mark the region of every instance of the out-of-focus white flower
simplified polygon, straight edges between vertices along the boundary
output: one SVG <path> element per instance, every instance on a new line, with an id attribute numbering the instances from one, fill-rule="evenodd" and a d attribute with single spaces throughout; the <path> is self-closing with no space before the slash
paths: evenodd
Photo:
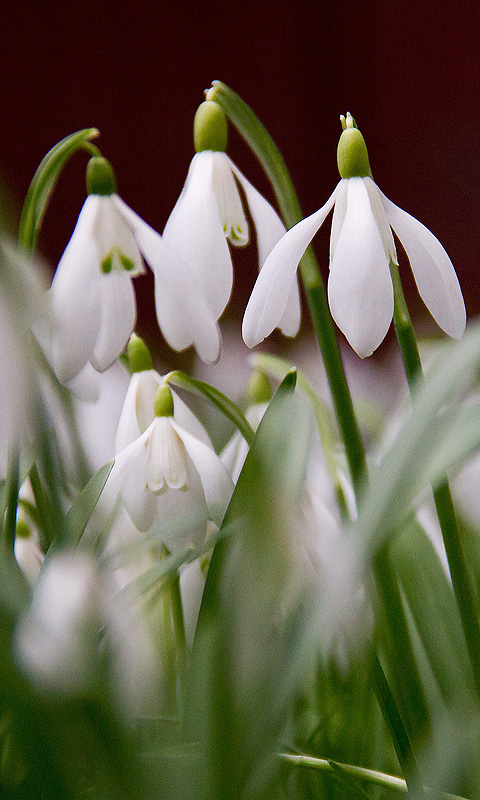
<path id="1" fill-rule="evenodd" d="M 93 563 L 84 556 L 56 556 L 43 571 L 35 587 L 31 607 L 21 618 L 17 629 L 16 646 L 18 660 L 25 671 L 39 688 L 59 694 L 88 691 L 95 677 L 95 667 L 102 602 L 101 592 Z"/>
<path id="2" fill-rule="evenodd" d="M 183 190 L 167 222 L 163 235 L 164 240 L 193 267 L 213 315 L 218 319 L 229 301 L 233 282 L 233 267 L 227 239 L 235 246 L 243 246 L 249 243 L 249 229 L 235 177 L 241 185 L 256 229 L 260 268 L 271 250 L 285 232 L 285 227 L 273 208 L 236 167 L 225 152 L 227 141 L 227 125 L 224 113 L 217 103 L 208 100 L 200 105 L 195 118 L 194 131 L 196 154 L 192 160 Z M 300 305 L 298 287 L 294 278 L 288 300 L 278 322 L 278 326 L 287 336 L 294 336 L 298 331 L 300 320 Z"/>
<path id="3" fill-rule="evenodd" d="M 127 206 L 115 192 L 115 176 L 109 163 L 99 156 L 90 160 L 87 170 L 87 186 L 89 194 L 80 213 L 75 229 L 57 268 L 50 291 L 53 322 L 50 330 L 38 330 L 38 336 L 61 382 L 69 382 L 89 363 L 100 373 L 111 366 L 125 346 L 136 322 L 136 303 L 132 278 L 145 273 L 141 253 L 155 273 L 157 310 L 160 327 L 167 341 L 175 349 L 181 350 L 194 343 L 202 358 L 213 360 L 218 357 L 220 343 L 218 330 L 203 298 L 199 299 L 194 278 L 158 234 Z"/>
<path id="4" fill-rule="evenodd" d="M 204 541 L 208 519 L 220 526 L 234 487 L 226 469 L 212 448 L 185 430 L 174 418 L 174 403 L 170 389 L 164 386 L 157 390 L 155 401 L 155 418 L 142 435 L 118 453 L 115 464 L 104 491 L 107 507 L 113 508 L 119 495 L 130 517 L 139 530 L 148 530 L 157 521 L 192 519 L 192 526 L 180 533 L 176 530 L 170 538 L 166 533 L 165 543 L 169 550 L 192 544 L 198 544 Z"/>
<path id="5" fill-rule="evenodd" d="M 370 356 L 383 340 L 392 320 L 394 304 L 393 286 L 389 267 L 390 261 L 398 264 L 392 232 L 392 227 L 406 251 L 420 295 L 437 323 L 449 335 L 459 339 L 463 334 L 466 320 L 465 307 L 459 283 L 452 264 L 442 245 L 425 226 L 387 199 L 372 180 L 365 143 L 351 116 L 347 114 L 346 127 L 339 141 L 338 160 L 341 179 L 325 206 L 290 229 L 270 254 L 257 280 L 244 316 L 243 335 L 247 346 L 253 347 L 264 339 L 277 326 L 287 304 L 295 279 L 298 264 L 306 248 L 334 206 L 330 245 L 330 271 L 328 285 L 328 297 L 333 318 L 360 357 Z"/>
<path id="6" fill-rule="evenodd" d="M 45 565 L 35 586 L 30 607 L 20 618 L 17 626 L 14 644 L 17 662 L 38 690 L 61 696 L 84 695 L 94 691 L 101 673 L 100 667 L 105 650 L 109 652 L 108 666 L 111 683 L 119 704 L 128 714 L 133 715 L 145 710 L 156 693 L 158 666 L 142 615 L 136 612 L 127 596 L 116 589 L 111 575 L 103 572 L 87 555 L 77 553 L 57 555 Z"/>

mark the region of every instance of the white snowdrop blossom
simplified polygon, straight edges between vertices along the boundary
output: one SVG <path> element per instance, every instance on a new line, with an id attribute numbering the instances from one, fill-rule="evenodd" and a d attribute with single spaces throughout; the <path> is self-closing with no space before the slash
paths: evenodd
<path id="1" fill-rule="evenodd" d="M 124 215 L 117 195 L 90 194 L 85 201 L 70 241 L 58 265 L 50 290 L 53 319 L 51 358 L 57 375 L 62 382 L 72 379 L 90 362 L 95 369 L 102 372 L 111 366 L 125 346 L 136 322 L 136 303 L 132 279 L 144 272 L 141 256 L 130 226 Z"/>
<path id="2" fill-rule="evenodd" d="M 145 344 L 136 334 L 132 334 L 128 348 L 131 366 L 134 370 L 129 383 L 118 424 L 115 442 L 115 455 L 142 435 L 155 419 L 154 402 L 157 391 L 164 383 L 164 378 L 154 369 L 149 352 Z M 209 437 L 204 427 L 176 393 L 172 391 L 175 418 L 180 425 L 207 445 L 212 446 Z M 138 350 L 145 363 L 137 366 L 136 361 L 139 355 Z"/>
<path id="3" fill-rule="evenodd" d="M 141 435 L 117 454 L 115 464 L 104 491 L 106 506 L 113 509 L 118 495 L 136 527 L 141 531 L 149 530 L 155 522 L 161 521 L 163 526 L 169 520 L 178 522 L 192 520 L 188 530 L 179 532 L 176 528 L 171 537 L 166 533 L 165 544 L 171 551 L 189 545 L 198 545 L 205 539 L 208 520 L 220 526 L 233 490 L 233 484 L 227 470 L 211 446 L 203 442 L 180 425 L 173 416 L 173 400 L 169 387 L 162 387 L 157 391 L 156 400 L 166 392 L 170 394 L 168 413 L 158 414 L 158 407 L 153 421 Z"/>
<path id="4" fill-rule="evenodd" d="M 394 295 L 389 265 L 398 263 L 392 230 L 397 234 L 407 254 L 420 295 L 439 326 L 451 337 L 460 338 L 463 334 L 466 322 L 465 306 L 457 277 L 449 257 L 437 238 L 421 223 L 387 199 L 370 177 L 367 150 L 361 134 L 349 116 L 339 144 L 339 167 L 342 178 L 324 206 L 289 230 L 270 254 L 258 278 L 246 309 L 243 324 L 243 338 L 250 348 L 259 343 L 276 327 L 287 305 L 299 261 L 311 240 L 334 206 L 330 243 L 330 268 L 328 284 L 328 299 L 333 318 L 359 356 L 363 358 L 372 354 L 384 339 L 393 317 Z"/>
<path id="5" fill-rule="evenodd" d="M 50 331 L 39 331 L 39 338 L 61 382 L 69 382 L 89 364 L 102 373 L 111 366 L 125 346 L 136 322 L 136 302 L 132 279 L 145 272 L 142 255 L 155 273 L 157 315 L 161 329 L 168 343 L 177 351 L 194 344 L 202 358 L 213 361 L 218 357 L 220 345 L 219 331 L 196 284 L 194 276 L 163 241 L 162 237 L 129 208 L 115 192 L 115 175 L 104 158 L 95 157 L 88 163 L 95 162 L 89 174 L 87 169 L 87 184 L 90 192 L 82 208 L 74 231 L 55 273 L 50 292 L 53 321 Z"/>
<path id="6" fill-rule="evenodd" d="M 285 232 L 285 227 L 274 209 L 237 168 L 224 151 L 226 146 L 226 121 L 222 109 L 214 101 L 207 101 L 198 108 L 194 128 L 197 153 L 192 160 L 183 190 L 167 222 L 163 235 L 164 240 L 193 267 L 213 315 L 218 319 L 223 312 L 230 298 L 233 282 L 233 267 L 227 239 L 235 246 L 245 246 L 251 237 L 236 180 L 242 187 L 256 231 L 260 268 L 265 261 L 269 253 Z M 291 291 L 278 325 L 287 336 L 295 336 L 300 324 L 300 303 L 297 283 L 293 281 Z M 220 132 L 211 131 L 216 126 L 220 126 Z"/>
<path id="7" fill-rule="evenodd" d="M 241 472 L 247 455 L 249 450 L 249 445 L 238 429 L 224 447 L 220 454 L 220 458 L 225 465 L 234 482 L 237 482 Z M 267 402 L 253 404 L 246 409 L 245 417 L 255 432 L 268 406 Z"/>

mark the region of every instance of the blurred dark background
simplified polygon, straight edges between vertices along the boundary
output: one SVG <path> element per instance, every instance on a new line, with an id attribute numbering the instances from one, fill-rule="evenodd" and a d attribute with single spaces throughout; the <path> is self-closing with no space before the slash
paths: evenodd
<path id="1" fill-rule="evenodd" d="M 278 143 L 295 181 L 305 216 L 323 204 L 337 183 L 336 146 L 340 131 L 339 114 L 351 110 L 367 140 L 374 177 L 387 196 L 425 223 L 440 238 L 454 262 L 464 293 L 469 317 L 480 311 L 480 282 L 477 278 L 480 210 L 479 8 L 476 3 L 351 2 L 167 3 L 150 4 L 132 3 L 15 3 L 7 0 L 0 11 L 2 125 L 0 171 L 17 213 L 39 160 L 52 145 L 71 131 L 94 125 L 101 130 L 100 148 L 115 166 L 121 197 L 161 232 L 184 182 L 192 154 L 192 117 L 212 79 L 220 79 L 232 87 L 251 105 Z M 69 238 L 85 195 L 84 178 L 86 156 L 78 153 L 64 171 L 46 217 L 39 250 L 54 267 Z M 227 316 L 239 322 L 257 272 L 254 247 L 236 254 L 236 284 Z M 270 188 L 255 160 L 233 130 L 228 152 L 253 183 L 272 200 Z M 149 276 L 136 282 L 140 308 L 139 330 L 158 342 Z M 407 293 L 418 325 L 428 318 L 407 276 Z M 327 269 L 328 229 L 317 238 L 316 249 L 324 274 Z"/>

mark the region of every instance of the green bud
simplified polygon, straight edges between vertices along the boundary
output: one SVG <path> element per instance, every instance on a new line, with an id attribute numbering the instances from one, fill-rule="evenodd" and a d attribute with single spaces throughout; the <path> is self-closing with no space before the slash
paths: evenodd
<path id="1" fill-rule="evenodd" d="M 108 196 L 116 192 L 116 180 L 114 171 L 109 161 L 101 156 L 93 156 L 89 161 L 87 165 L 86 176 L 87 193 Z"/>
<path id="2" fill-rule="evenodd" d="M 264 372 L 255 369 L 249 381 L 246 394 L 248 404 L 266 403 L 269 402 L 272 396 L 272 392 L 270 383 Z"/>
<path id="3" fill-rule="evenodd" d="M 154 412 L 156 417 L 170 417 L 174 415 L 174 407 L 173 396 L 170 387 L 164 384 L 157 389 L 154 400 Z"/>
<path id="4" fill-rule="evenodd" d="M 194 120 L 194 145 L 197 153 L 202 151 L 209 150 L 225 152 L 226 149 L 228 136 L 226 116 L 222 108 L 215 102 L 210 100 L 205 100 L 197 109 Z"/>
<path id="5" fill-rule="evenodd" d="M 16 523 L 16 537 L 28 539 L 31 535 L 31 531 L 27 523 L 23 519 L 19 518 Z"/>
<path id="6" fill-rule="evenodd" d="M 132 333 L 129 340 L 127 348 L 129 365 L 131 373 L 139 372 L 153 369 L 153 361 L 149 350 L 143 339 L 136 334 Z"/>
<path id="7" fill-rule="evenodd" d="M 340 137 L 337 150 L 337 163 L 341 178 L 344 179 L 354 177 L 366 177 L 371 175 L 367 148 L 363 136 L 356 126 L 355 120 L 348 111 L 346 117 L 340 116 L 343 131 Z"/>

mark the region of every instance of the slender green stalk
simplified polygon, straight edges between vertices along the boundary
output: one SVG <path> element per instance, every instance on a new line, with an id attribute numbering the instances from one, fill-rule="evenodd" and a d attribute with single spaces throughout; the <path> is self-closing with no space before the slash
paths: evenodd
<path id="1" fill-rule="evenodd" d="M 406 794 L 410 791 L 406 781 L 399 777 L 363 767 L 335 762 L 330 759 L 323 759 L 301 754 L 279 753 L 278 757 L 281 761 L 294 767 L 302 767 L 331 773 L 335 776 L 336 767 L 348 775 L 357 779 L 361 782 L 370 783 L 383 788 Z M 440 800 L 466 800 L 464 798 L 427 787 L 423 787 L 423 791 L 434 796 Z"/>
<path id="2" fill-rule="evenodd" d="M 480 696 L 480 624 L 476 611 L 475 594 L 471 577 L 468 569 L 458 526 L 450 489 L 447 479 L 434 490 L 434 499 L 450 571 L 451 579 L 469 655 L 477 691 Z M 423 377 L 422 365 L 413 327 L 404 295 L 398 268 L 391 262 L 390 267 L 394 289 L 394 323 L 409 386 L 411 391 L 419 379 Z"/>
<path id="3" fill-rule="evenodd" d="M 367 470 L 364 446 L 362 441 L 327 299 L 323 280 L 312 249 L 308 247 L 300 263 L 301 278 L 306 292 L 315 331 L 322 355 L 357 499 L 367 479 Z M 266 129 L 240 97 L 223 83 L 216 81 L 207 93 L 207 99 L 217 102 L 257 157 L 271 183 L 286 225 L 291 227 L 303 218 L 294 186 L 282 156 Z M 376 582 L 384 585 L 379 594 L 389 601 L 383 605 L 390 630 L 402 630 L 400 643 L 409 642 L 409 635 L 403 607 L 398 587 L 387 553 L 381 551 L 375 566 Z M 416 717 L 424 721 L 429 719 L 411 646 L 397 654 L 398 641 L 390 654 L 397 683 L 404 687 L 403 697 L 407 705 L 401 712 L 408 719 L 407 712 L 409 693 L 415 683 L 415 699 L 421 704 Z M 419 734 L 424 732 L 423 722 Z"/>

